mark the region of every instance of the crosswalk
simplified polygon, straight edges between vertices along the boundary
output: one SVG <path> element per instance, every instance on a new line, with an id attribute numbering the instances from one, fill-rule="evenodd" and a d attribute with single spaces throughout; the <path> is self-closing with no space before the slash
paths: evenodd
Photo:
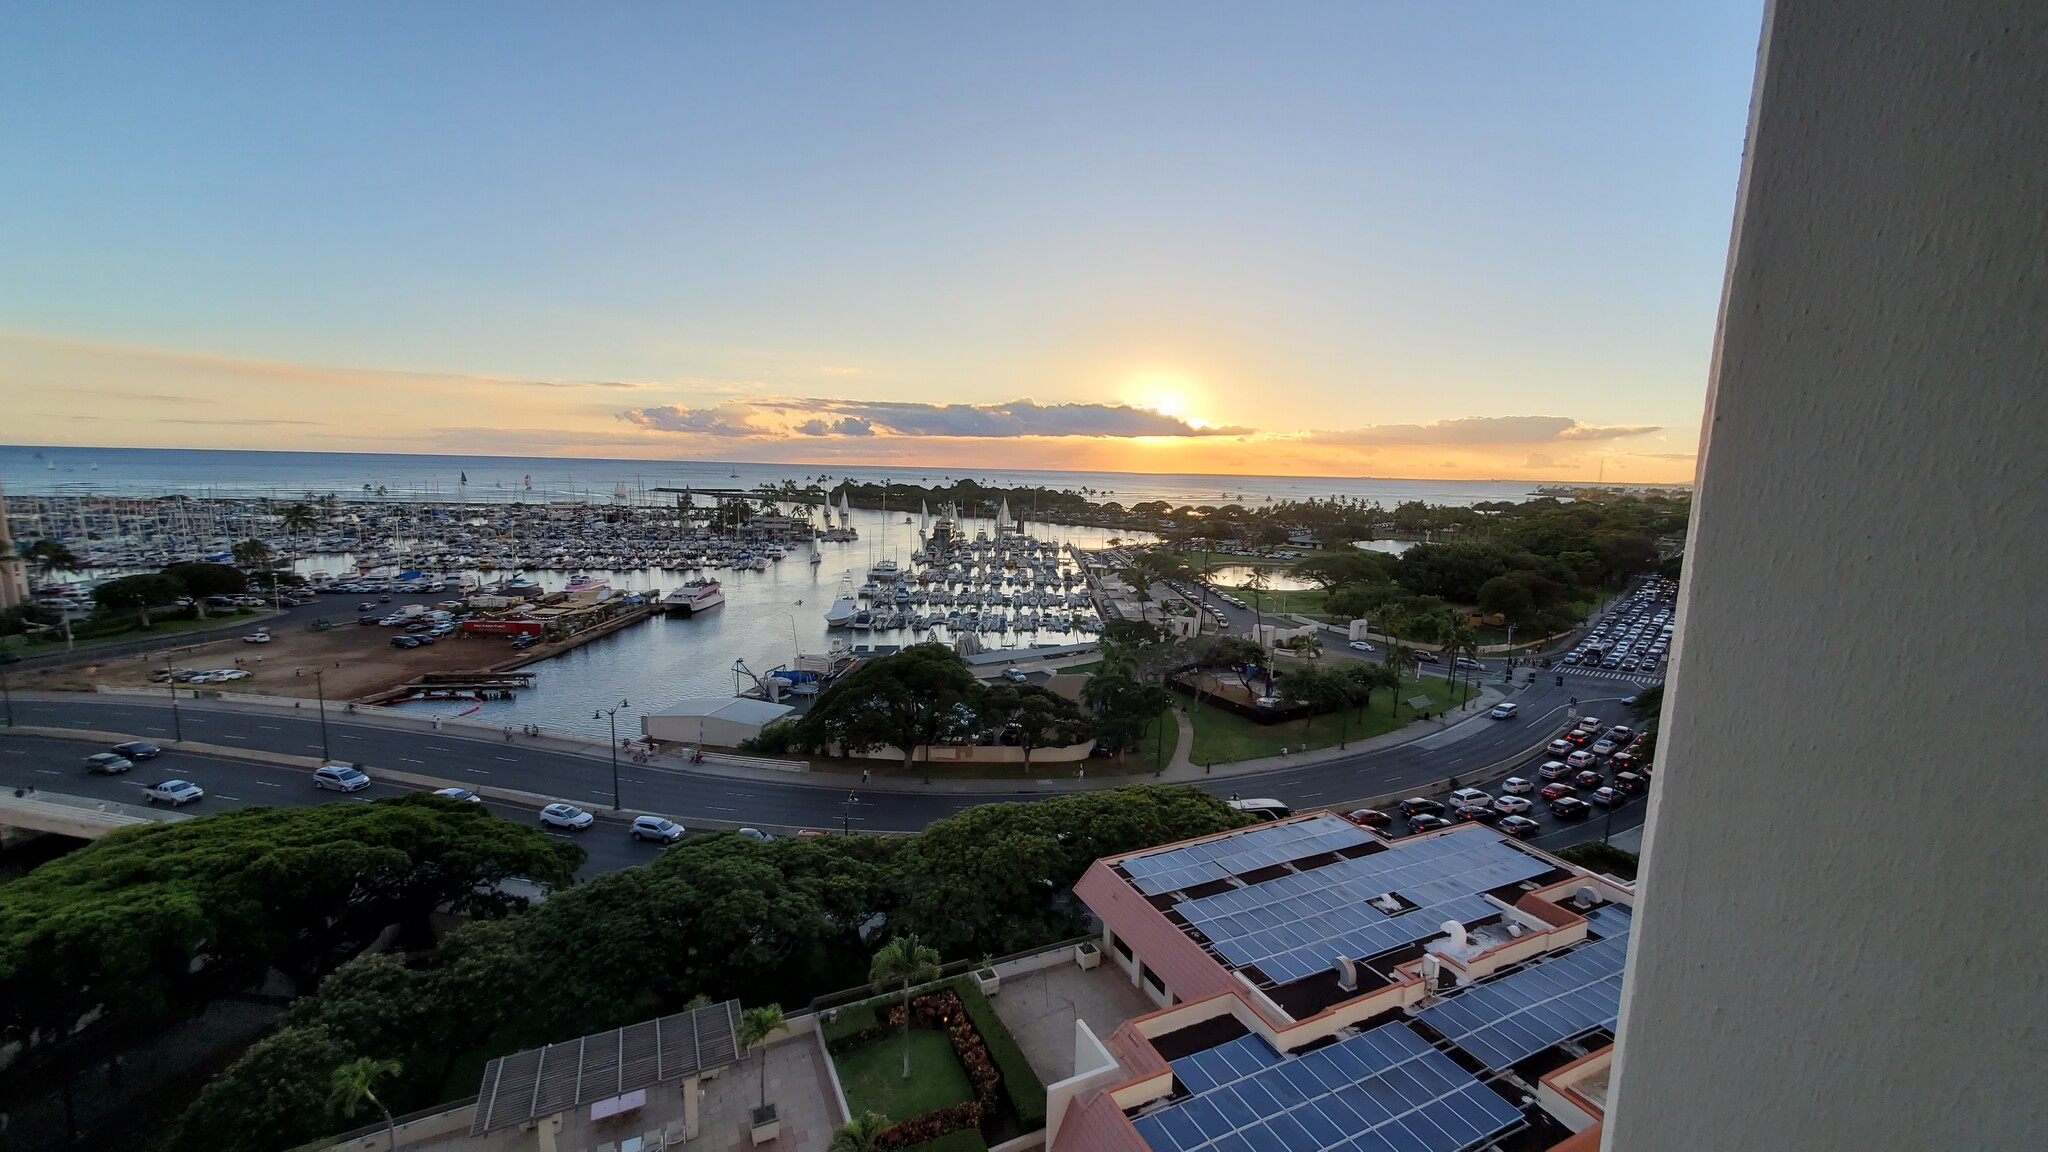
<path id="1" fill-rule="evenodd" d="M 1620 681 L 1646 688 L 1662 682 L 1662 677 L 1658 675 L 1595 668 L 1569 667 L 1560 670 L 1569 677 L 1588 677 Z"/>

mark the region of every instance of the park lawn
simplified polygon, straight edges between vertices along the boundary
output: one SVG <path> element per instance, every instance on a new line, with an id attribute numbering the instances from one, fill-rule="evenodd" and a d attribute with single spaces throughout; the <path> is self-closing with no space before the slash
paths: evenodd
<path id="1" fill-rule="evenodd" d="M 236 619 L 236 613 L 227 612 L 204 619 L 168 619 L 155 621 L 147 631 L 130 622 L 73 621 L 73 647 L 85 648 L 96 642 L 168 635 L 201 628 L 219 627 Z M 59 630 L 35 635 L 0 638 L 0 642 L 19 654 L 37 654 L 65 647 L 63 633 Z"/>
<path id="2" fill-rule="evenodd" d="M 1171 762 L 1176 752 L 1178 731 L 1170 713 L 1161 721 L 1155 721 L 1141 744 L 1127 751 L 1122 758 L 1093 756 L 1080 763 L 1035 761 L 1027 774 L 1023 764 L 957 764 L 940 761 L 931 765 L 930 771 L 934 779 L 1035 779 L 1053 776 L 1071 776 L 1077 767 L 1085 766 L 1088 776 L 1132 776 L 1153 774 Z M 927 768 L 921 757 L 913 769 L 906 773 L 900 760 L 807 756 L 813 772 L 837 772 L 856 776 L 865 770 L 874 778 L 923 780 Z"/>
<path id="3" fill-rule="evenodd" d="M 911 1075 L 907 1080 L 902 1075 L 903 1039 L 900 1034 L 890 1035 L 865 1046 L 832 1056 L 849 1107 L 855 1116 L 870 1110 L 898 1122 L 944 1107 L 973 1100 L 973 1088 L 945 1033 L 914 1028 L 910 1031 Z"/>
<path id="4" fill-rule="evenodd" d="M 1279 755 L 1283 746 L 1295 751 L 1337 746 L 1346 736 L 1347 725 L 1337 714 L 1328 714 L 1265 726 L 1219 708 L 1204 706 L 1193 716 L 1195 732 L 1191 757 L 1195 763 L 1205 765 L 1227 763 Z M 1398 720 L 1389 715 L 1386 691 L 1378 692 L 1362 719 L 1355 711 L 1348 720 L 1348 739 L 1354 741 L 1387 732 L 1416 719 L 1408 701 L 1418 695 L 1428 695 L 1432 713 L 1449 708 L 1461 690 L 1442 678 L 1425 677 L 1419 682 L 1405 678 L 1399 692 L 1401 702 Z"/>

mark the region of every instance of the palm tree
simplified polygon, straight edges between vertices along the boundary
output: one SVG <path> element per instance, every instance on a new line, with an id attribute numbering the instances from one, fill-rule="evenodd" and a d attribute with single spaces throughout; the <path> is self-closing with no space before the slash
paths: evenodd
<path id="1" fill-rule="evenodd" d="M 876 953 L 871 964 L 870 981 L 879 993 L 900 984 L 903 998 L 904 1018 L 904 1046 L 903 1079 L 910 1077 L 909 1010 L 911 989 L 915 985 L 935 980 L 940 974 L 938 952 L 922 944 L 916 934 L 894 937 Z"/>
<path id="2" fill-rule="evenodd" d="M 786 1019 L 779 1004 L 771 1004 L 746 1010 L 742 1013 L 740 1039 L 744 1047 L 750 1050 L 769 1036 L 786 1027 Z M 765 1059 L 765 1046 L 760 1056 L 761 1109 L 766 1110 Z"/>
<path id="3" fill-rule="evenodd" d="M 288 539 L 296 540 L 304 533 L 311 530 L 318 522 L 319 516 L 311 505 L 301 502 L 287 506 L 281 513 L 281 526 Z"/>
<path id="4" fill-rule="evenodd" d="M 1456 660 L 1463 655 L 1476 658 L 1478 646 L 1477 633 L 1463 618 L 1452 619 L 1445 625 L 1441 637 L 1444 650 L 1451 656 L 1452 662 L 1449 672 L 1455 679 L 1458 671 Z"/>
<path id="5" fill-rule="evenodd" d="M 874 1152 L 881 1136 L 890 1126 L 890 1122 L 886 1117 L 872 1111 L 865 1112 L 835 1132 L 826 1152 Z"/>
<path id="6" fill-rule="evenodd" d="M 386 1121 L 389 1147 L 396 1152 L 395 1122 L 389 1110 L 374 1091 L 375 1082 L 384 1077 L 398 1074 L 403 1068 L 398 1060 L 363 1057 L 333 1069 L 328 1103 L 329 1109 L 345 1119 L 355 1116 L 365 1102 L 377 1107 Z"/>
<path id="7" fill-rule="evenodd" d="M 74 571 L 82 567 L 82 561 L 66 546 L 55 540 L 44 539 L 31 542 L 22 542 L 16 548 L 21 561 L 35 569 L 41 581 L 46 582 L 55 571 Z"/>

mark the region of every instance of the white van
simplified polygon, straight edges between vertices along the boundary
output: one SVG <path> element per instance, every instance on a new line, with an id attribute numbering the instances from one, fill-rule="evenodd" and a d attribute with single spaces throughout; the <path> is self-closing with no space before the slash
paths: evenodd
<path id="1" fill-rule="evenodd" d="M 1499 720 L 1514 718 L 1518 713 L 1518 705 L 1509 701 L 1498 705 L 1490 711 L 1489 716 L 1494 719 Z"/>

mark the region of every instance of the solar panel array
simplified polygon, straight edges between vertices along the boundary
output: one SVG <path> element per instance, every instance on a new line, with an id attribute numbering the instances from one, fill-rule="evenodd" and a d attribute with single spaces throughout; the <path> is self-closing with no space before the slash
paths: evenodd
<path id="1" fill-rule="evenodd" d="M 1276 864 L 1370 842 L 1370 834 L 1338 816 L 1323 814 L 1313 819 L 1255 828 L 1228 837 L 1206 841 L 1143 856 L 1127 857 L 1119 862 L 1138 890 L 1149 896 L 1187 888 Z"/>
<path id="2" fill-rule="evenodd" d="M 1612 1028 L 1616 1025 L 1628 940 L 1628 917 L 1611 913 L 1595 923 L 1615 934 L 1560 957 L 1536 963 L 1509 976 L 1467 989 L 1416 1015 L 1491 1069 L 1502 1070 L 1551 1046 L 1598 1027 Z"/>
<path id="3" fill-rule="evenodd" d="M 1133 1125 L 1154 1152 L 1454 1152 L 1487 1140 L 1521 1121 L 1519 1111 L 1404 1026 L 1397 1023 L 1214 1084 L 1162 1110 L 1136 1118 Z"/>
<path id="4" fill-rule="evenodd" d="M 1175 905 L 1175 910 L 1208 938 L 1216 953 L 1239 968 L 1256 965 L 1272 982 L 1285 983 L 1330 969 L 1338 955 L 1362 959 L 1436 935 L 1446 920 L 1475 921 L 1500 911 L 1479 893 L 1543 874 L 1551 866 L 1505 844 L 1497 834 L 1477 830 L 1399 843 L 1387 851 L 1334 863 Z M 1418 907 L 1401 914 L 1389 914 L 1369 902 L 1388 893 L 1398 893 Z"/>
<path id="5" fill-rule="evenodd" d="M 1246 1035 L 1213 1048 L 1194 1053 L 1169 1063 L 1177 1080 L 1188 1092 L 1198 1094 L 1282 1062 L 1283 1057 L 1259 1035 Z"/>

